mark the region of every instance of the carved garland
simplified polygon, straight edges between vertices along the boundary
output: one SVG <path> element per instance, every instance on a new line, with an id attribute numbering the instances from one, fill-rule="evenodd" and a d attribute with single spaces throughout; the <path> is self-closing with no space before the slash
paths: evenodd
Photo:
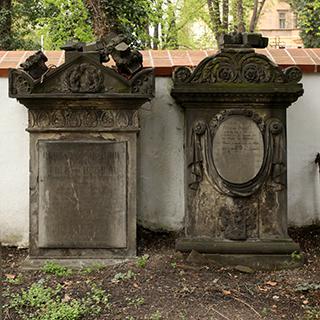
<path id="1" fill-rule="evenodd" d="M 192 129 L 191 144 L 191 161 L 189 165 L 192 180 L 189 186 L 192 190 L 197 190 L 199 183 L 202 181 L 204 173 L 207 173 L 210 182 L 220 193 L 232 196 L 237 196 L 246 197 L 253 194 L 263 185 L 271 174 L 272 183 L 276 190 L 281 190 L 285 185 L 285 181 L 283 181 L 284 173 L 286 169 L 285 164 L 285 134 L 283 126 L 280 120 L 275 118 L 270 118 L 265 123 L 260 116 L 251 110 L 243 109 L 231 109 L 225 110 L 219 113 L 208 122 L 201 120 L 195 121 Z M 212 142 L 215 134 L 222 122 L 235 115 L 241 115 L 249 118 L 256 123 L 263 136 L 264 142 L 264 156 L 262 165 L 258 173 L 253 179 L 248 182 L 239 184 L 230 182 L 224 179 L 219 174 L 215 166 L 213 158 Z"/>
<path id="2" fill-rule="evenodd" d="M 76 93 L 95 93 L 103 91 L 104 79 L 102 72 L 95 66 L 88 63 L 83 63 L 73 67 L 66 73 L 64 83 L 67 90 Z"/>
<path id="3" fill-rule="evenodd" d="M 139 128 L 138 111 L 130 110 L 82 110 L 64 109 L 62 110 L 29 110 L 29 128 L 81 128 L 110 128 L 108 129 L 117 128 Z"/>

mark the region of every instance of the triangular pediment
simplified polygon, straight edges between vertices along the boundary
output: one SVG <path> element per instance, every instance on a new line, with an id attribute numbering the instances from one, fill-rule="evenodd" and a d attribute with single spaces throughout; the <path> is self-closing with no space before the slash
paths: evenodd
<path id="1" fill-rule="evenodd" d="M 106 67 L 87 56 L 82 55 L 68 63 L 66 63 L 55 69 L 49 71 L 47 77 L 46 76 L 43 81 L 34 86 L 34 93 L 112 93 L 130 92 L 130 87 L 129 82 L 115 71 L 108 67 Z"/>
<path id="2" fill-rule="evenodd" d="M 10 69 L 10 97 L 26 96 L 60 95 L 70 96 L 77 95 L 84 96 L 97 94 L 101 95 L 126 94 L 145 94 L 152 95 L 154 88 L 153 69 L 145 69 L 134 75 L 131 79 L 127 79 L 115 70 L 102 64 L 98 61 L 85 54 L 80 54 L 79 56 L 57 68 L 49 66 L 48 70 L 40 79 L 34 80 L 28 73 L 21 69 Z"/>

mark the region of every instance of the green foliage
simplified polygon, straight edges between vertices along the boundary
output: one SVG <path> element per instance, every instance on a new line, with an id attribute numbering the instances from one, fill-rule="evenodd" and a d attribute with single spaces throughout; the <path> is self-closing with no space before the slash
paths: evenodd
<path id="1" fill-rule="evenodd" d="M 162 315 L 161 314 L 158 310 L 150 316 L 150 320 L 160 320 L 162 319 Z"/>
<path id="2" fill-rule="evenodd" d="M 295 291 L 300 292 L 306 292 L 311 291 L 320 290 L 320 283 L 301 283 L 303 284 L 298 284 L 295 289 Z"/>
<path id="3" fill-rule="evenodd" d="M 81 269 L 81 273 L 85 274 L 89 274 L 92 273 L 97 272 L 104 269 L 105 267 L 106 266 L 102 264 L 98 264 L 98 263 Z"/>
<path id="4" fill-rule="evenodd" d="M 302 258 L 301 254 L 297 251 L 295 251 L 291 253 L 291 256 L 292 260 L 296 261 L 300 261 Z"/>
<path id="5" fill-rule="evenodd" d="M 23 282 L 23 278 L 21 274 L 18 275 L 14 278 L 8 278 L 7 277 L 6 282 L 14 285 L 19 285 Z"/>
<path id="6" fill-rule="evenodd" d="M 36 50 L 40 49 L 41 38 L 43 35 L 44 43 L 44 49 L 49 50 L 58 49 L 70 39 L 74 39 L 85 42 L 94 40 L 90 19 L 88 11 L 81 0 L 27 0 L 21 1 L 17 0 L 13 0 L 10 10 L 1 11 L 0 18 L 0 27 L 7 23 L 9 14 L 11 19 L 9 31 L 5 33 L 7 35 L 0 40 L 0 47 L 4 48 L 4 43 L 6 43 L 6 50 L 24 49 L 27 50 Z"/>
<path id="7" fill-rule="evenodd" d="M 12 41 L 12 36 L 10 28 L 11 20 L 12 16 L 11 15 L 11 11 L 7 8 L 3 7 L 2 9 L 0 6 L 0 50 L 6 50 L 11 49 Z"/>
<path id="8" fill-rule="evenodd" d="M 101 1 L 94 0 L 89 1 L 84 1 L 87 3 L 90 10 L 92 19 L 95 21 L 95 34 L 101 38 L 105 38 L 106 34 L 111 31 L 119 32 L 125 34 L 129 40 L 135 42 L 136 45 L 140 47 L 144 47 L 148 45 L 150 39 L 148 30 L 148 26 L 151 22 L 153 17 L 152 12 L 152 0 L 99 0 Z M 101 33 L 101 29 L 105 30 Z"/>
<path id="9" fill-rule="evenodd" d="M 66 267 L 65 267 L 53 262 L 47 262 L 41 269 L 41 271 L 45 272 L 45 273 L 54 275 L 60 277 L 66 276 L 70 276 L 72 274 L 72 270 Z"/>
<path id="10" fill-rule="evenodd" d="M 304 320 L 319 320 L 320 318 L 320 308 L 308 308 L 305 313 L 304 318 Z"/>
<path id="11" fill-rule="evenodd" d="M 40 283 L 34 283 L 28 291 L 22 289 L 20 294 L 11 294 L 10 307 L 18 311 L 22 308 L 33 308 L 40 309 L 44 307 L 48 302 L 60 292 L 62 286 L 58 286 L 54 289 L 45 287 Z"/>
<path id="12" fill-rule="evenodd" d="M 54 49 L 58 49 L 68 41 L 68 40 L 73 39 L 84 42 L 89 42 L 94 40 L 93 31 L 91 26 L 91 22 L 88 11 L 84 5 L 82 0 L 71 0 L 67 1 L 63 0 L 42 0 L 45 12 L 50 12 L 51 14 L 38 19 L 39 28 L 38 33 L 44 35 L 45 43 L 44 42 L 46 48 Z"/>
<path id="13" fill-rule="evenodd" d="M 135 275 L 135 274 L 132 270 L 128 270 L 128 272 L 124 273 L 120 273 L 122 272 L 115 274 L 115 275 L 112 280 L 112 282 L 117 283 L 124 280 L 128 280 L 134 277 Z"/>
<path id="14" fill-rule="evenodd" d="M 291 0 L 290 3 L 294 9 L 297 15 L 298 19 L 298 25 L 300 29 L 300 35 L 303 41 L 305 47 L 309 47 L 311 48 L 316 47 L 320 47 L 320 0 Z"/>
<path id="15" fill-rule="evenodd" d="M 83 319 L 86 315 L 93 314 L 97 315 L 102 311 L 102 306 L 106 307 L 110 307 L 109 299 L 110 295 L 107 295 L 105 291 L 95 286 L 92 287 L 91 291 L 87 292 L 86 297 L 80 300 L 78 299 L 67 299 L 63 298 L 62 286 L 58 285 L 54 288 L 45 287 L 42 283 L 34 283 L 27 291 L 23 289 L 18 293 L 11 294 L 10 299 L 10 303 L 6 307 L 15 311 L 20 316 L 19 319 L 27 320 L 74 320 Z"/>
<path id="16" fill-rule="evenodd" d="M 138 257 L 137 262 L 137 266 L 141 268 L 145 268 L 146 265 L 149 258 L 149 256 L 150 255 L 146 254 L 145 255 Z"/>
<path id="17" fill-rule="evenodd" d="M 128 305 L 132 305 L 136 307 L 140 306 L 140 305 L 144 304 L 145 301 L 143 297 L 140 297 L 136 298 L 126 298 L 126 300 L 128 304 Z"/>

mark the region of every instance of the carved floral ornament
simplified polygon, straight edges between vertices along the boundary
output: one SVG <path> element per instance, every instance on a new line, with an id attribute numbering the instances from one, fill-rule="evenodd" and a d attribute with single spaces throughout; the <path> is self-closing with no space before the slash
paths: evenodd
<path id="1" fill-rule="evenodd" d="M 193 125 L 191 136 L 190 155 L 190 162 L 188 166 L 190 171 L 191 179 L 189 186 L 192 190 L 196 190 L 206 174 L 209 181 L 214 188 L 221 193 L 231 196 L 244 197 L 250 196 L 260 189 L 263 184 L 271 177 L 270 184 L 276 192 L 282 190 L 285 186 L 284 174 L 286 170 L 285 163 L 285 134 L 282 122 L 278 119 L 274 118 L 270 118 L 265 121 L 256 113 L 251 110 L 245 109 L 229 109 L 216 114 L 213 118 L 208 121 L 202 120 L 196 120 Z M 234 117 L 240 117 L 244 117 L 254 122 L 261 133 L 263 140 L 263 160 L 260 168 L 255 176 L 251 179 L 243 183 L 234 183 L 227 180 L 219 173 L 214 160 L 214 153 L 213 142 L 216 134 L 223 122 Z"/>
<path id="2" fill-rule="evenodd" d="M 206 58 L 196 67 L 194 71 L 187 67 L 178 67 L 174 73 L 174 82 L 179 83 L 250 83 L 298 83 L 302 77 L 302 73 L 300 69 L 294 66 L 288 68 L 283 71 L 265 56 L 254 52 L 234 52 L 222 51 L 216 55 Z"/>
<path id="3" fill-rule="evenodd" d="M 99 109 L 85 110 L 64 109 L 60 110 L 29 110 L 29 129 L 39 129 L 46 128 L 44 129 L 69 128 L 103 128 L 107 129 L 122 128 L 133 128 L 137 129 L 139 126 L 138 111 L 134 110 L 105 110 Z"/>

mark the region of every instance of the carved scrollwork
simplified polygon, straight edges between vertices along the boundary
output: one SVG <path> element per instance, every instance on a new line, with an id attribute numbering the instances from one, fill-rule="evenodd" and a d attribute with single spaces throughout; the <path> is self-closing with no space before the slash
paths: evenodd
<path id="1" fill-rule="evenodd" d="M 29 94 L 31 93 L 34 86 L 34 82 L 30 75 L 23 71 L 19 70 L 12 70 L 10 76 L 10 92 L 13 94 L 17 94 L 22 95 Z"/>
<path id="2" fill-rule="evenodd" d="M 139 73 L 134 76 L 130 81 L 131 85 L 131 91 L 132 93 L 147 94 L 153 95 L 154 85 L 154 81 L 153 70 L 151 69 L 145 69 Z"/>
<path id="3" fill-rule="evenodd" d="M 94 93 L 101 92 L 103 88 L 103 84 L 104 80 L 103 74 L 100 69 L 93 65 L 88 63 L 83 63 L 73 67 L 66 73 L 64 82 L 66 90 L 75 93 Z"/>
<path id="4" fill-rule="evenodd" d="M 73 128 L 79 128 L 80 131 L 83 128 L 93 128 L 97 129 L 101 128 L 114 129 L 118 128 L 123 129 L 135 129 L 139 128 L 139 124 L 137 112 L 138 111 L 132 110 L 89 110 L 61 109 L 63 110 L 29 110 L 29 129 L 40 129 Z"/>
<path id="5" fill-rule="evenodd" d="M 246 83 L 250 84 L 255 83 L 282 83 L 293 82 L 298 83 L 301 79 L 301 72 L 299 68 L 295 67 L 290 68 L 290 70 L 284 72 L 276 65 L 265 56 L 251 51 L 245 51 L 231 52 L 227 50 L 223 50 L 216 55 L 206 58 L 196 67 L 192 74 L 186 67 L 180 67 L 176 69 L 174 76 L 174 80 L 177 84 L 182 83 Z"/>
<path id="6" fill-rule="evenodd" d="M 246 197 L 253 194 L 271 177 L 270 183 L 275 187 L 275 191 L 278 191 L 285 187 L 284 173 L 286 169 L 285 158 L 285 131 L 282 123 L 279 119 L 271 118 L 265 121 L 253 110 L 245 109 L 228 109 L 216 114 L 213 118 L 206 122 L 205 120 L 196 120 L 192 128 L 190 149 L 191 154 L 189 156 L 190 161 L 189 166 L 191 175 L 189 185 L 191 189 L 196 190 L 203 177 L 205 171 L 210 182 L 216 190 L 223 194 L 234 196 Z M 261 167 L 258 167 L 256 175 L 244 182 L 232 182 L 223 178 L 217 170 L 213 155 L 214 153 L 213 144 L 214 138 L 221 125 L 227 120 L 239 116 L 248 118 L 255 123 L 261 134 L 263 152 L 261 158 Z M 242 148 L 241 144 L 237 147 Z"/>
<path id="7" fill-rule="evenodd" d="M 301 69 L 295 66 L 293 66 L 285 69 L 284 71 L 287 81 L 291 83 L 291 82 L 295 83 L 299 82 L 302 78 L 302 73 Z"/>
<path id="8" fill-rule="evenodd" d="M 176 82 L 180 82 L 182 83 L 184 82 L 190 77 L 192 72 L 190 68 L 184 66 L 180 66 L 182 67 L 179 67 L 174 70 L 173 77 Z"/>

